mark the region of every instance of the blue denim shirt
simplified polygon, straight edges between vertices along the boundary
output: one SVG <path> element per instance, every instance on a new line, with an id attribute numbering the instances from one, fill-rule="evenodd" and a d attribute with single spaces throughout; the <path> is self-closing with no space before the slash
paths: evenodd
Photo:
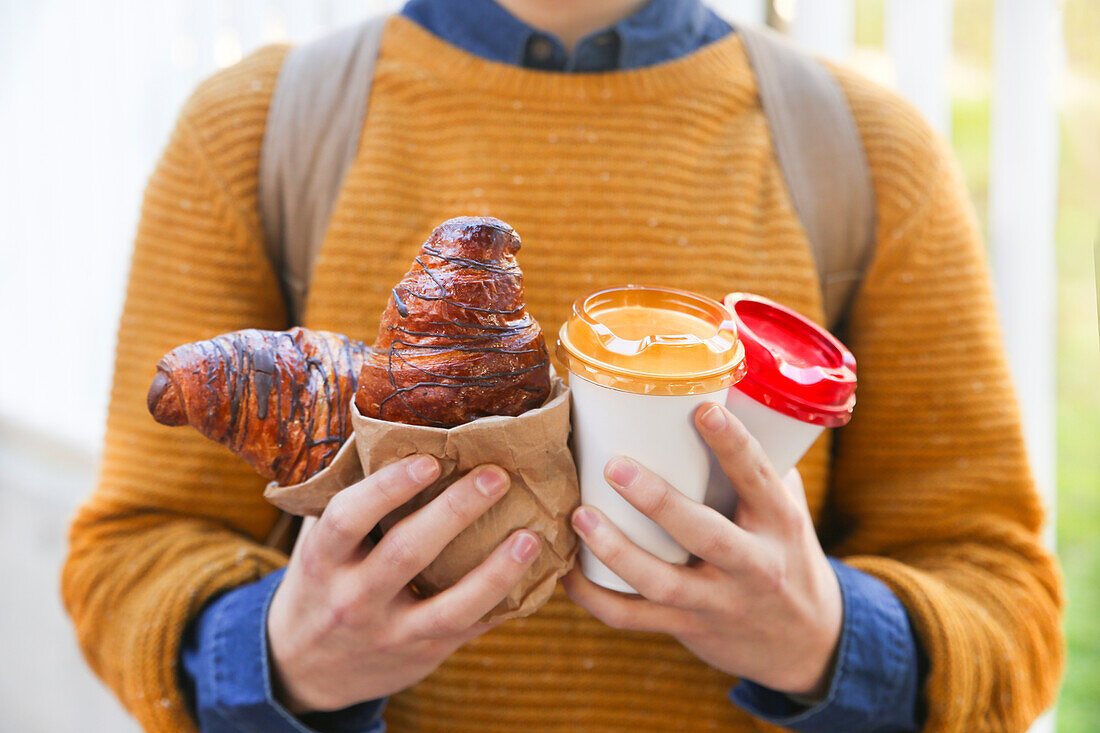
<path id="1" fill-rule="evenodd" d="M 772 723 L 807 733 L 839 733 L 853 731 L 916 731 L 921 726 L 920 690 L 923 660 L 906 612 L 895 595 L 883 583 L 834 559 L 829 559 L 842 590 L 844 617 L 833 677 L 823 702 L 807 709 L 783 694 L 744 680 L 730 691 L 730 699 L 748 712 Z M 557 72 L 598 72 L 635 68 L 661 63 L 693 52 L 731 32 L 730 26 L 698 0 L 652 0 L 631 16 L 581 39 L 571 55 L 558 38 L 528 26 L 492 0 L 409 0 L 402 13 L 442 39 L 469 52 L 494 61 Z M 181 656 L 182 676 L 197 720 L 204 731 L 350 733 L 383 731 L 383 700 L 368 701 L 337 712 L 294 717 L 274 699 L 266 638 L 267 606 L 284 573 L 280 569 L 257 582 L 222 594 L 207 606 L 185 634 Z"/>

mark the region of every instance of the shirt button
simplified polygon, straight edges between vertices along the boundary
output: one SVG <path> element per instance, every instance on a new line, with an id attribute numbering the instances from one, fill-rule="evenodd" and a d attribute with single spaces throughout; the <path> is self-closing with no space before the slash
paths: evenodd
<path id="1" fill-rule="evenodd" d="M 552 51 L 552 47 L 548 39 L 537 37 L 531 41 L 530 48 L 530 52 L 535 60 L 541 61 L 545 61 L 550 58 Z"/>
<path id="2" fill-rule="evenodd" d="M 595 40 L 595 44 L 602 46 L 606 46 L 610 44 L 613 40 L 611 33 L 605 33 L 599 36 Z"/>

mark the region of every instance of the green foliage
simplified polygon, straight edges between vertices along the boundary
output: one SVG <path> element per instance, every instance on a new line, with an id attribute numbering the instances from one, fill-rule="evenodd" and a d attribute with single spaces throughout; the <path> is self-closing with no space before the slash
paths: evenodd
<path id="1" fill-rule="evenodd" d="M 880 48 L 884 45 L 884 33 L 883 28 L 885 7 L 883 0 L 855 0 L 855 20 L 854 41 L 857 46 Z"/>
<path id="2" fill-rule="evenodd" d="M 1075 157 L 1078 147 L 1073 136 L 1063 134 L 1062 198 L 1058 230 L 1059 308 L 1058 389 L 1058 549 L 1066 581 L 1068 599 L 1066 625 L 1069 661 L 1058 709 L 1058 733 L 1090 733 L 1095 730 L 1100 713 L 1100 541 L 1100 423 L 1100 352 L 1098 346 L 1096 291 L 1093 244 L 1100 232 L 1098 211 L 1081 202 L 1080 178 L 1067 174 L 1080 168 L 1067 162 Z M 1093 172 L 1100 163 L 1093 157 L 1091 164 Z M 1100 122 L 1099 115 L 1093 117 L 1093 124 Z M 1099 200 L 1093 188 L 1093 201 Z"/>
<path id="3" fill-rule="evenodd" d="M 1094 0 L 1067 0 L 1064 4 L 1066 50 L 1070 65 L 1094 80 L 1100 80 L 1100 4 Z"/>
<path id="4" fill-rule="evenodd" d="M 963 171 L 978 220 L 987 234 L 987 212 L 989 185 L 990 145 L 989 133 L 991 117 L 991 100 L 987 96 L 979 99 L 967 98 L 957 98 L 952 101 L 952 146 Z"/>

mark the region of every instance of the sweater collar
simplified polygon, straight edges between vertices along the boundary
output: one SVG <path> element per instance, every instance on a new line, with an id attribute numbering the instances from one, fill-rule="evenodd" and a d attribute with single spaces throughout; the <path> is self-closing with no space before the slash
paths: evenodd
<path id="1" fill-rule="evenodd" d="M 408 0 L 401 13 L 444 41 L 483 58 L 508 64 L 552 71 L 596 72 L 640 68 L 665 62 L 688 54 L 729 34 L 730 26 L 699 0 L 651 0 L 629 17 L 581 38 L 572 56 L 567 53 L 564 45 L 556 36 L 526 24 L 493 0 Z"/>
<path id="2" fill-rule="evenodd" d="M 382 39 L 379 67 L 391 61 L 415 71 L 416 76 L 433 77 L 441 89 L 508 97 L 516 110 L 526 107 L 553 109 L 557 103 L 580 100 L 594 105 L 615 107 L 632 100 L 663 100 L 716 93 L 735 96 L 739 104 L 754 105 L 757 93 L 754 78 L 738 34 L 733 33 L 688 55 L 643 68 L 595 73 L 566 73 L 542 70 L 488 60 L 449 43 L 403 15 L 391 17 Z"/>

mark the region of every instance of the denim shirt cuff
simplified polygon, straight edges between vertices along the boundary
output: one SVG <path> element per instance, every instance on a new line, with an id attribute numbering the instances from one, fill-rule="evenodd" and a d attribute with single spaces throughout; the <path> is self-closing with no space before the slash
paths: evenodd
<path id="1" fill-rule="evenodd" d="M 749 713 L 769 723 L 803 733 L 843 733 L 847 731 L 919 731 L 920 651 L 905 609 L 892 591 L 878 580 L 831 557 L 830 563 L 838 579 L 842 595 L 844 616 L 833 675 L 825 697 L 819 704 L 806 708 L 782 693 L 744 679 L 730 691 L 730 700 Z"/>
<path id="2" fill-rule="evenodd" d="M 369 701 L 334 712 L 316 713 L 296 717 L 278 702 L 274 696 L 268 652 L 266 619 L 270 602 L 286 570 L 280 569 L 251 584 L 237 588 L 222 595 L 207 606 L 185 636 L 181 660 L 183 671 L 191 685 L 196 716 L 202 731 L 235 731 L 239 733 L 377 733 L 385 729 L 380 717 L 386 699 Z"/>

